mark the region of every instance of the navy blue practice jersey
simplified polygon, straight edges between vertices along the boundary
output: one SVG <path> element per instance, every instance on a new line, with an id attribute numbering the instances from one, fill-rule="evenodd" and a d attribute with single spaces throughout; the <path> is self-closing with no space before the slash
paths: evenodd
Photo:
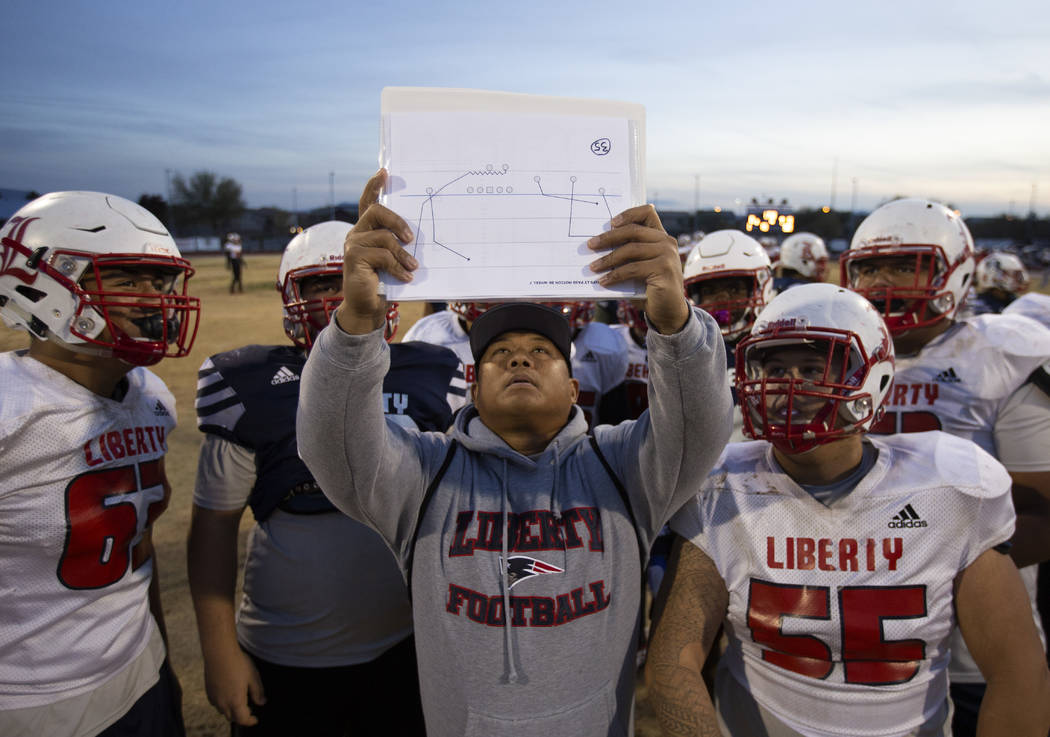
<path id="1" fill-rule="evenodd" d="M 198 428 L 253 451 L 256 467 L 256 483 L 248 500 L 256 520 L 263 521 L 277 508 L 293 513 L 307 514 L 333 511 L 297 452 L 295 429 L 300 380 L 306 356 L 296 347 L 250 345 L 210 357 L 199 368 L 196 407 Z M 391 345 L 391 365 L 383 384 L 384 411 L 391 417 L 424 430 L 443 431 L 452 423 L 447 395 L 450 381 L 461 362 L 451 350 L 430 344 L 411 342 Z"/>

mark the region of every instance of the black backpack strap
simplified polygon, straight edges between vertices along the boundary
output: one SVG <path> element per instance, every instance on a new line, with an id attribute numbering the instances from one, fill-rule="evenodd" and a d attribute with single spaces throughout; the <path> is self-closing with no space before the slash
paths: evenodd
<path id="1" fill-rule="evenodd" d="M 612 481 L 623 503 L 630 521 L 635 530 L 644 576 L 645 562 L 648 557 L 648 552 L 645 548 L 633 509 L 625 487 L 610 465 L 602 452 L 594 435 L 588 435 L 589 442 L 601 464 Z"/>
<path id="2" fill-rule="evenodd" d="M 1026 383 L 1031 383 L 1050 396 L 1050 362 L 1035 369 L 1027 378 Z"/>
<path id="3" fill-rule="evenodd" d="M 441 466 L 428 486 L 421 502 L 414 531 L 412 537 L 405 573 L 409 599 L 411 600 L 412 592 L 411 583 L 415 549 L 418 541 L 419 531 L 423 520 L 433 495 L 447 471 L 458 445 L 458 441 L 452 438 Z"/>

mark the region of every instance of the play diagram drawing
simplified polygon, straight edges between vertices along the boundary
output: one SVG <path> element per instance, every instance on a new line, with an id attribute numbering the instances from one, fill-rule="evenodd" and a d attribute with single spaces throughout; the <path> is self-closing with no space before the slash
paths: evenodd
<path id="1" fill-rule="evenodd" d="M 416 259 L 426 258 L 433 268 L 456 267 L 477 258 L 493 254 L 498 262 L 506 257 L 494 247 L 512 247 L 516 244 L 526 250 L 529 245 L 562 245 L 567 239 L 588 238 L 599 233 L 619 209 L 624 194 L 599 184 L 586 191 L 578 174 L 516 174 L 507 163 L 497 167 L 489 163 L 482 169 L 469 170 L 438 186 L 426 186 L 423 193 L 405 192 L 403 198 L 420 200 L 418 215 L 413 222 L 415 238 L 408 249 Z M 550 240 L 522 242 L 515 237 L 523 229 L 514 221 L 531 218 L 550 236 Z M 594 175 L 584 175 L 583 179 L 601 180 L 601 172 Z M 467 236 L 467 240 L 453 240 L 452 232 Z M 463 226 L 472 222 L 478 227 L 472 229 Z M 491 202 L 491 198 L 500 198 L 503 202 Z M 486 217 L 489 212 L 502 213 Z"/>
<path id="2" fill-rule="evenodd" d="M 602 291 L 588 265 L 598 255 L 586 248 L 586 240 L 608 229 L 612 216 L 636 204 L 638 186 L 632 180 L 632 143 L 626 120 L 583 116 L 488 113 L 415 112 L 386 115 L 384 131 L 389 181 L 382 203 L 399 214 L 413 230 L 414 239 L 404 246 L 420 264 L 413 283 L 405 287 L 387 279 L 389 297 L 404 299 L 459 299 L 491 297 L 551 297 L 575 293 L 581 297 Z"/>

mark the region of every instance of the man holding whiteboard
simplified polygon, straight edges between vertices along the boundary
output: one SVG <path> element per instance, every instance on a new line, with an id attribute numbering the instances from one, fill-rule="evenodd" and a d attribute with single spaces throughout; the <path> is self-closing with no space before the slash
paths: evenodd
<path id="1" fill-rule="evenodd" d="M 582 413 L 574 404 L 578 386 L 569 369 L 569 325 L 555 310 L 527 302 L 490 309 L 471 329 L 471 347 L 477 362 L 477 384 L 450 434 L 424 433 L 384 423 L 380 405 L 382 379 L 390 358 L 381 332 L 386 300 L 377 293 L 381 271 L 409 283 L 417 263 L 402 247 L 414 236 L 405 221 L 382 205 L 372 204 L 346 240 L 343 301 L 332 324 L 320 334 L 303 373 L 297 428 L 301 455 L 335 506 L 377 530 L 393 551 L 410 585 L 423 701 L 428 735 L 621 735 L 630 734 L 641 574 L 650 544 L 668 518 L 694 493 L 725 444 L 730 428 L 731 403 L 721 333 L 713 318 L 689 308 L 682 291 L 681 264 L 674 239 L 666 235 L 652 206 L 630 208 L 612 219 L 611 229 L 587 242 L 600 255 L 590 266 L 605 286 L 636 278 L 646 285 L 651 390 L 649 411 L 637 420 L 598 428 L 589 437 Z M 363 199 L 373 202 L 387 177 L 383 170 L 369 182 Z"/>

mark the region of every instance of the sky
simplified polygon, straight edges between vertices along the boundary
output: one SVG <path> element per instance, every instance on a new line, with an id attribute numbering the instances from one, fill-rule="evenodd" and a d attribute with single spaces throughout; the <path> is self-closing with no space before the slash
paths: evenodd
<path id="1" fill-rule="evenodd" d="M 97 2 L 7 0 L 0 53 L 0 187 L 37 190 L 92 189 L 137 199 L 142 192 L 166 195 L 168 176 L 206 169 L 241 182 L 247 205 L 307 209 L 329 205 L 331 171 L 335 202 L 354 202 L 378 163 L 380 90 L 386 86 L 454 87 L 627 101 L 646 106 L 648 199 L 662 209 L 723 208 L 740 211 L 752 197 L 786 199 L 794 206 L 868 210 L 899 194 L 946 201 L 970 215 L 1050 213 L 1050 15 L 1039 1 L 794 2 L 525 2 L 310 2 Z"/>

